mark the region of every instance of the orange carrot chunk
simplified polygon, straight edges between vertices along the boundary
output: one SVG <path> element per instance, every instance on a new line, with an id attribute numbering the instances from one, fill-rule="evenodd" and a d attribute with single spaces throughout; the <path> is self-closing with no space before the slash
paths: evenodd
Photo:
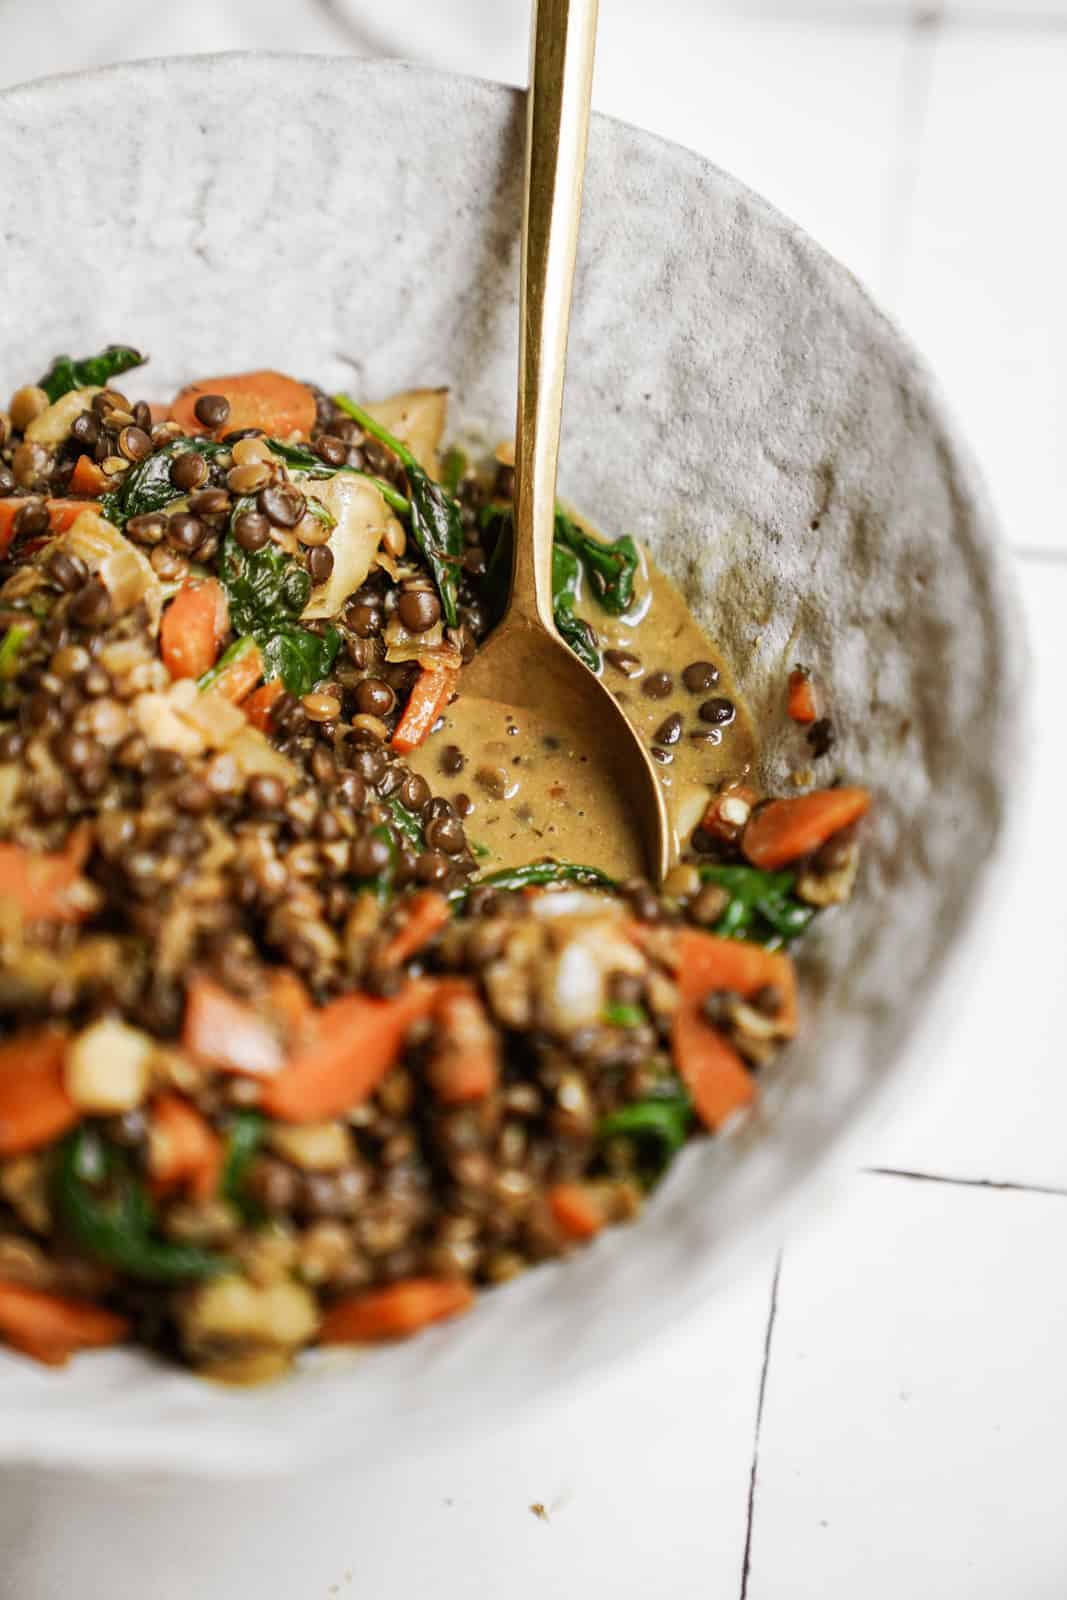
<path id="1" fill-rule="evenodd" d="M 400 965 L 423 949 L 442 928 L 448 924 L 451 915 L 448 903 L 444 896 L 435 891 L 428 890 L 414 895 L 406 902 L 406 920 L 384 947 L 379 958 L 383 965 L 392 966 Z"/>
<path id="2" fill-rule="evenodd" d="M 437 1099 L 446 1104 L 458 1104 L 485 1098 L 495 1089 L 499 1080 L 500 1062 L 499 1040 L 474 986 L 462 979 L 441 981 L 434 1012 L 440 1028 L 426 1074 Z"/>
<path id="3" fill-rule="evenodd" d="M 742 841 L 742 852 L 752 864 L 764 870 L 773 870 L 786 865 L 818 849 L 834 834 L 855 822 L 867 812 L 872 798 L 868 790 L 857 787 L 844 787 L 771 801 L 753 815 L 745 830 Z"/>
<path id="4" fill-rule="evenodd" d="M 411 1023 L 430 1014 L 435 998 L 435 985 L 427 980 L 415 980 L 389 1000 L 358 994 L 341 997 L 320 1010 L 309 1025 L 307 1040 L 280 1073 L 265 1083 L 261 1103 L 267 1114 L 286 1122 L 301 1123 L 331 1119 L 364 1102 L 377 1088 L 397 1060 Z"/>
<path id="5" fill-rule="evenodd" d="M 206 1202 L 214 1198 L 218 1189 L 224 1157 L 222 1141 L 199 1110 L 188 1100 L 176 1093 L 163 1093 L 153 1102 L 149 1147 L 149 1169 L 157 1197 L 183 1187 L 197 1201 Z"/>
<path id="6" fill-rule="evenodd" d="M 592 1238 L 605 1226 L 607 1219 L 604 1207 L 596 1191 L 588 1185 L 576 1182 L 566 1182 L 555 1185 L 548 1193 L 548 1202 L 552 1217 L 562 1233 L 569 1239 L 582 1240 Z"/>
<path id="7" fill-rule="evenodd" d="M 223 667 L 212 681 L 213 689 L 235 705 L 243 703 L 256 687 L 263 675 L 263 663 L 258 647 L 249 645 L 227 665 Z"/>
<path id="8" fill-rule="evenodd" d="M 272 729 L 274 705 L 285 692 L 283 681 L 278 678 L 260 686 L 241 701 L 242 709 L 248 721 L 262 732 L 269 733 Z"/>
<path id="9" fill-rule="evenodd" d="M 7 900 L 15 903 L 25 918 L 53 922 L 71 922 L 80 920 L 85 913 L 73 898 L 71 891 L 80 878 L 91 843 L 91 828 L 80 825 L 71 832 L 63 851 L 49 854 L 39 853 L 10 842 L 0 843 L 0 902 Z"/>
<path id="10" fill-rule="evenodd" d="M 63 1071 L 68 1037 L 57 1029 L 48 1030 L 17 1036 L 0 1045 L 0 1158 L 33 1151 L 58 1139 L 79 1121 L 80 1113 L 67 1092 Z"/>
<path id="11" fill-rule="evenodd" d="M 675 1015 L 672 1033 L 672 1049 L 679 1074 L 689 1090 L 695 1110 L 701 1122 L 711 1131 L 717 1131 L 732 1114 L 750 1103 L 756 1096 L 756 1084 L 737 1052 L 702 1016 L 699 1002 L 682 1000 Z"/>
<path id="12" fill-rule="evenodd" d="M 183 1045 L 192 1056 L 223 1071 L 259 1077 L 275 1073 L 283 1066 L 283 1054 L 279 1040 L 267 1021 L 251 1006 L 203 974 L 197 974 L 189 981 L 182 1036 Z"/>
<path id="13" fill-rule="evenodd" d="M 172 405 L 170 415 L 189 433 L 211 432 L 195 415 L 195 404 L 202 395 L 220 395 L 229 402 L 229 414 L 218 432 L 223 433 L 255 427 L 270 435 L 284 438 L 294 433 L 309 435 L 315 422 L 317 411 L 315 396 L 308 386 L 289 376 L 272 370 L 261 371 L 203 379 L 182 389 Z"/>
<path id="14" fill-rule="evenodd" d="M 701 1003 L 709 993 L 718 990 L 731 990 L 746 1000 L 768 985 L 779 989 L 783 1004 L 777 1019 L 785 1031 L 792 1033 L 796 1026 L 796 975 L 792 960 L 785 952 L 767 950 L 756 944 L 741 940 L 724 938 L 692 928 L 682 928 L 674 942 L 678 965 L 678 986 L 682 998 Z"/>
<path id="15" fill-rule="evenodd" d="M 88 455 L 82 454 L 78 458 L 68 483 L 70 494 L 86 497 L 100 497 L 108 487 L 109 479 L 100 466 Z"/>
<path id="16" fill-rule="evenodd" d="M 81 512 L 88 510 L 99 513 L 100 508 L 97 500 L 73 499 L 48 499 L 46 503 L 50 521 L 50 533 L 55 534 L 67 531 Z M 14 537 L 17 514 L 27 503 L 26 497 L 0 498 L 0 556 L 6 554 Z"/>
<path id="17" fill-rule="evenodd" d="M 474 1291 L 464 1279 L 412 1278 L 340 1302 L 326 1311 L 319 1332 L 319 1342 L 327 1344 L 376 1342 L 406 1337 L 431 1324 L 467 1311 L 474 1302 Z"/>
<path id="18" fill-rule="evenodd" d="M 0 1280 L 0 1339 L 21 1352 L 47 1365 L 60 1366 L 79 1350 L 106 1347 L 122 1342 L 128 1335 L 128 1325 L 125 1319 L 93 1303 Z"/>
<path id="19" fill-rule="evenodd" d="M 438 717 L 443 714 L 454 691 L 457 674 L 451 671 L 439 672 L 423 668 L 415 683 L 404 711 L 391 740 L 392 748 L 401 753 L 409 753 L 425 741 Z"/>
<path id="20" fill-rule="evenodd" d="M 812 724 L 817 716 L 814 688 L 807 672 L 798 667 L 789 674 L 788 685 L 787 712 L 790 719 L 799 724 Z"/>
<path id="21" fill-rule="evenodd" d="M 213 667 L 228 629 L 228 607 L 225 592 L 216 579 L 188 579 L 163 614 L 160 631 L 160 652 L 172 679 L 198 678 Z"/>

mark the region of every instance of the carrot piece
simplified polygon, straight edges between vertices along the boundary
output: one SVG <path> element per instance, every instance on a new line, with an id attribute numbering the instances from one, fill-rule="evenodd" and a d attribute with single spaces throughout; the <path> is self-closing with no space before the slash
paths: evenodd
<path id="1" fill-rule="evenodd" d="M 185 1049 L 199 1060 L 224 1071 L 258 1077 L 270 1075 L 282 1068 L 284 1058 L 280 1042 L 269 1024 L 255 1009 L 203 974 L 196 974 L 188 984 L 182 1039 Z"/>
<path id="2" fill-rule="evenodd" d="M 50 533 L 55 534 L 67 531 L 82 512 L 88 510 L 99 513 L 99 502 L 92 499 L 47 499 L 46 504 L 50 520 Z M 6 553 L 12 542 L 15 530 L 15 523 L 19 510 L 28 503 L 25 497 L 0 498 L 0 557 Z"/>
<path id="3" fill-rule="evenodd" d="M 811 724 L 816 720 L 817 716 L 814 688 L 809 675 L 803 668 L 796 668 L 789 674 L 788 683 L 787 712 L 790 719 L 799 724 Z"/>
<path id="4" fill-rule="evenodd" d="M 314 1006 L 305 985 L 295 972 L 287 968 L 279 968 L 272 972 L 268 987 L 270 1007 L 282 1024 L 288 1036 L 296 1036 L 309 1026 L 314 1015 Z"/>
<path id="5" fill-rule="evenodd" d="M 406 1035 L 413 1022 L 428 1015 L 434 1003 L 436 986 L 427 980 L 415 980 L 389 1000 L 358 994 L 341 997 L 318 1012 L 308 1030 L 310 1036 L 282 1070 L 265 1084 L 260 1103 L 267 1114 L 283 1121 L 297 1123 L 328 1120 L 362 1103 L 374 1092 L 399 1057 Z"/>
<path id="6" fill-rule="evenodd" d="M 771 951 L 751 942 L 720 937 L 690 928 L 682 928 L 676 937 L 675 950 L 678 963 L 678 986 L 682 998 L 701 1003 L 708 993 L 717 990 L 732 990 L 746 1000 L 767 985 L 780 990 L 783 1003 L 778 1019 L 786 1032 L 795 1032 L 797 1013 L 797 990 L 795 969 L 791 958 L 782 951 Z"/>
<path id="7" fill-rule="evenodd" d="M 128 1323 L 125 1319 L 91 1302 L 56 1294 L 0 1280 L 0 1339 L 27 1355 L 47 1365 L 60 1366 L 78 1350 L 105 1347 L 122 1342 L 127 1337 Z"/>
<path id="8" fill-rule="evenodd" d="M 50 1029 L 30 1034 L 17 1035 L 0 1046 L 0 1158 L 31 1152 L 56 1140 L 79 1121 L 80 1113 L 67 1092 L 63 1071 L 68 1039 L 60 1030 Z"/>
<path id="9" fill-rule="evenodd" d="M 289 376 L 273 370 L 260 371 L 203 379 L 182 389 L 171 406 L 170 416 L 189 433 L 197 434 L 209 432 L 195 415 L 195 404 L 202 395 L 222 395 L 229 403 L 229 414 L 219 431 L 224 433 L 247 428 L 257 428 L 268 434 L 284 438 L 293 433 L 309 435 L 316 420 L 317 408 L 314 394 L 308 386 Z"/>
<path id="10" fill-rule="evenodd" d="M 380 953 L 379 960 L 385 966 L 398 966 L 422 950 L 450 920 L 451 914 L 447 899 L 437 891 L 428 890 L 413 895 L 406 903 L 406 921 L 388 941 Z"/>
<path id="11" fill-rule="evenodd" d="M 269 733 L 272 727 L 274 707 L 277 701 L 285 692 L 282 679 L 276 678 L 254 690 L 248 697 L 241 702 L 244 713 L 250 723 L 264 733 Z"/>
<path id="12" fill-rule="evenodd" d="M 175 1093 L 164 1093 L 157 1097 L 152 1106 L 152 1124 L 149 1139 L 149 1169 L 156 1195 L 160 1196 L 185 1187 L 192 1197 L 202 1203 L 213 1199 L 218 1189 L 224 1158 L 222 1141 L 202 1114 L 190 1101 Z"/>
<path id="13" fill-rule="evenodd" d="M 428 1068 L 428 1078 L 437 1098 L 445 1104 L 457 1104 L 485 1098 L 495 1089 L 499 1080 L 499 1041 L 474 986 L 465 980 L 443 980 L 439 985 L 434 1014 L 440 1025 L 441 1035 L 435 1046 Z"/>
<path id="14" fill-rule="evenodd" d="M 842 787 L 772 801 L 755 813 L 746 827 L 742 841 L 742 852 L 753 865 L 766 870 L 774 870 L 818 849 L 834 834 L 861 818 L 869 808 L 871 800 L 870 792 L 860 787 Z"/>
<path id="15" fill-rule="evenodd" d="M 0 901 L 13 901 L 26 919 L 58 922 L 80 921 L 85 912 L 72 900 L 71 891 L 79 879 L 91 845 L 91 828 L 87 825 L 76 827 L 69 836 L 63 851 L 49 854 L 38 853 L 11 842 L 0 843 Z"/>
<path id="16" fill-rule="evenodd" d="M 172 679 L 198 678 L 211 669 L 218 656 L 220 646 L 228 630 L 228 606 L 225 592 L 216 579 L 187 580 L 163 614 L 160 631 L 160 652 Z"/>
<path id="17" fill-rule="evenodd" d="M 454 691 L 457 674 L 451 671 L 439 672 L 423 668 L 415 683 L 404 711 L 391 740 L 392 748 L 401 753 L 409 753 L 425 741 L 438 717 L 443 713 Z"/>
<path id="18" fill-rule="evenodd" d="M 235 705 L 243 703 L 263 676 L 263 663 L 258 647 L 250 645 L 220 671 L 212 683 L 213 689 Z"/>
<path id="19" fill-rule="evenodd" d="M 680 1076 L 690 1092 L 695 1110 L 702 1123 L 711 1131 L 717 1131 L 732 1113 L 750 1103 L 756 1096 L 756 1083 L 736 1051 L 701 1015 L 699 1002 L 682 1000 L 675 1015 L 672 1033 L 673 1052 Z"/>
<path id="20" fill-rule="evenodd" d="M 547 1198 L 552 1217 L 563 1234 L 570 1239 L 581 1240 L 592 1238 L 605 1226 L 607 1219 L 603 1205 L 595 1191 L 588 1186 L 577 1182 L 566 1182 L 555 1185 L 549 1192 Z"/>
<path id="21" fill-rule="evenodd" d="M 406 1337 L 433 1323 L 467 1311 L 474 1302 L 474 1291 L 465 1279 L 412 1278 L 341 1301 L 326 1311 L 319 1332 L 319 1342 L 326 1344 L 375 1342 Z"/>
<path id="22" fill-rule="evenodd" d="M 90 498 L 101 496 L 107 488 L 109 479 L 100 466 L 88 455 L 82 454 L 78 458 L 67 485 L 72 494 Z"/>

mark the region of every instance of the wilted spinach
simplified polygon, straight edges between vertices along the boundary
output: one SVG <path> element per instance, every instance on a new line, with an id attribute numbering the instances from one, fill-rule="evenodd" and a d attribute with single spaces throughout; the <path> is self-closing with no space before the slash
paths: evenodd
<path id="1" fill-rule="evenodd" d="M 714 927 L 714 932 L 722 936 L 749 940 L 773 949 L 788 945 L 806 930 L 815 914 L 814 908 L 803 903 L 793 893 L 795 875 L 789 872 L 768 873 L 751 866 L 707 864 L 699 868 L 703 882 L 716 883 L 730 895 L 729 903 Z"/>
<path id="2" fill-rule="evenodd" d="M 574 607 L 579 587 L 580 572 L 578 556 L 557 538 L 561 514 L 557 509 L 557 536 L 553 546 L 552 582 L 554 619 L 560 635 L 582 662 L 594 672 L 600 671 L 601 661 L 596 646 L 596 634 L 589 624 L 575 614 Z M 494 501 L 482 511 L 481 525 L 484 532 L 495 532 L 496 537 L 485 581 L 485 590 L 490 609 L 496 617 L 502 615 L 507 601 L 512 561 L 513 533 L 513 513 L 511 504 Z"/>
<path id="3" fill-rule="evenodd" d="M 184 497 L 171 481 L 170 470 L 175 456 L 192 451 L 210 461 L 227 450 L 226 446 L 212 439 L 180 437 L 170 442 L 129 468 L 116 487 L 101 498 L 101 512 L 104 517 L 121 528 L 130 518 L 161 510 L 172 502 Z"/>
<path id="4" fill-rule="evenodd" d="M 679 1080 L 669 1076 L 652 1094 L 601 1119 L 598 1131 L 601 1139 L 624 1137 L 633 1143 L 636 1169 L 645 1183 L 651 1185 L 661 1177 L 686 1141 L 693 1116 L 692 1104 L 688 1092 Z"/>
<path id="5" fill-rule="evenodd" d="M 580 559 L 593 594 L 602 608 L 614 615 L 620 615 L 630 607 L 634 598 L 634 582 L 639 564 L 638 550 L 632 538 L 626 534 L 609 542 L 586 533 L 557 505 L 555 520 L 555 538 L 557 546 L 562 544 Z"/>
<path id="6" fill-rule="evenodd" d="M 334 396 L 334 403 L 373 437 L 393 452 L 402 463 L 408 480 L 411 534 L 430 570 L 438 590 L 446 624 L 453 627 L 458 623 L 457 598 L 459 575 L 464 543 L 459 507 L 451 496 L 425 472 L 407 446 L 388 431 L 360 406 L 344 395 Z"/>
<path id="7" fill-rule="evenodd" d="M 410 502 L 390 484 L 373 475 L 347 465 L 332 467 L 306 446 L 288 443 L 270 437 L 266 441 L 273 453 L 283 460 L 292 471 L 299 472 L 315 480 L 329 479 L 339 472 L 368 479 L 379 490 L 387 504 L 399 515 L 406 516 L 410 513 Z M 313 509 L 309 501 L 309 509 Z"/>
<path id="8" fill-rule="evenodd" d="M 87 387 L 105 387 L 112 378 L 143 364 L 145 359 L 139 352 L 131 347 L 111 345 L 97 355 L 76 360 L 65 354 L 57 356 L 46 374 L 38 382 L 52 404 L 68 392 Z"/>
<path id="9" fill-rule="evenodd" d="M 274 544 L 254 553 L 243 550 L 232 533 L 232 522 L 219 554 L 218 576 L 228 596 L 231 626 L 240 634 L 252 637 L 260 648 L 267 680 L 280 677 L 289 693 L 302 697 L 330 672 L 340 641 L 338 630 L 331 625 L 319 634 L 297 624 L 308 601 L 312 582 L 306 570 Z M 235 519 L 248 504 L 239 501 L 233 511 Z"/>

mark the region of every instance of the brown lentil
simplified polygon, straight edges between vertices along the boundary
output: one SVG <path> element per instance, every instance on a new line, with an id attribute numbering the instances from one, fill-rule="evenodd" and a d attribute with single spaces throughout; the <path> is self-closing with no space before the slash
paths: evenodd
<path id="1" fill-rule="evenodd" d="M 250 495 L 256 493 L 271 480 L 271 468 L 264 461 L 252 461 L 246 464 L 233 466 L 227 474 L 227 486 L 236 495 Z"/>
<path id="2" fill-rule="evenodd" d="M 194 415 L 203 426 L 212 431 L 221 430 L 230 416 L 230 403 L 223 394 L 201 394 L 194 403 Z"/>
<path id="3" fill-rule="evenodd" d="M 208 463 L 200 453 L 191 450 L 179 453 L 173 459 L 169 474 L 171 482 L 183 493 L 188 493 L 196 489 L 206 481 L 209 471 Z"/>

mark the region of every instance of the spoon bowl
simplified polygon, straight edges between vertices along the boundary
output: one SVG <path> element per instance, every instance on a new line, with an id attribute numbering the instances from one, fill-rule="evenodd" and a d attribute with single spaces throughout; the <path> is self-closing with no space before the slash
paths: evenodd
<path id="1" fill-rule="evenodd" d="M 508 608 L 496 631 L 463 672 L 462 698 L 501 702 L 526 709 L 563 728 L 588 765 L 578 792 L 588 808 L 590 832 L 615 840 L 615 853 L 637 872 L 642 862 L 653 881 L 661 881 L 669 868 L 674 840 L 664 794 L 648 751 L 605 686 L 569 649 L 555 628 L 552 599 L 552 569 L 557 471 L 566 355 L 588 133 L 598 0 L 536 0 L 532 19 L 530 80 L 527 107 L 521 274 L 514 556 Z M 633 832 L 632 848 L 619 847 L 619 833 Z"/>

